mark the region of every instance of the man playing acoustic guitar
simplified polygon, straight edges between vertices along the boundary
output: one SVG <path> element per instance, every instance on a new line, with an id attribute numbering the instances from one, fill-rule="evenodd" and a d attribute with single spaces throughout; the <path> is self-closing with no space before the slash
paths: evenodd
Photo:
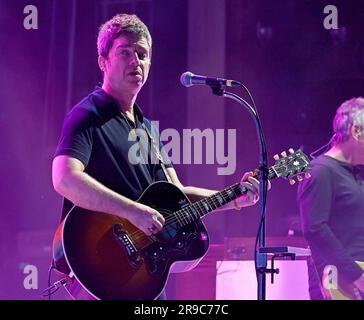
<path id="1" fill-rule="evenodd" d="M 54 189 L 65 198 L 64 204 L 63 219 L 73 204 L 84 209 L 115 215 L 124 218 L 148 236 L 152 236 L 162 230 L 166 218 L 156 210 L 136 201 L 147 187 L 155 181 L 169 179 L 172 183 L 180 188 L 193 202 L 211 195 L 217 191 L 182 185 L 166 154 L 161 149 L 162 145 L 158 140 L 157 145 L 164 164 L 142 163 L 136 164 L 130 163 L 128 156 L 130 149 L 135 142 L 128 139 L 137 130 L 145 130 L 148 134 L 144 145 L 148 146 L 154 142 L 150 138 L 154 129 L 149 120 L 144 117 L 141 110 L 135 103 L 139 92 L 147 80 L 151 65 L 152 39 L 146 25 L 134 15 L 119 14 L 101 26 L 97 41 L 98 63 L 103 75 L 103 87 L 98 87 L 70 111 L 65 119 L 61 136 L 54 158 L 52 172 Z M 253 205 L 258 201 L 259 183 L 250 172 L 243 175 L 241 184 L 246 187 L 247 193 L 226 205 L 222 209 L 238 209 Z M 156 149 L 152 147 L 146 148 L 151 152 Z"/>

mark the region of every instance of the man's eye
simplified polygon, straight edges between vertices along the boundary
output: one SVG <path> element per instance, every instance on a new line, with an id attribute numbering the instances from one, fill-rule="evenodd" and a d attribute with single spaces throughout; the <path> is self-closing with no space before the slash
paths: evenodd
<path id="1" fill-rule="evenodd" d="M 121 54 L 125 56 L 129 56 L 130 54 L 131 53 L 127 50 L 123 50 L 122 49 Z"/>
<path id="2" fill-rule="evenodd" d="M 145 60 L 147 58 L 147 54 L 145 53 L 138 53 L 139 60 L 140 59 Z"/>

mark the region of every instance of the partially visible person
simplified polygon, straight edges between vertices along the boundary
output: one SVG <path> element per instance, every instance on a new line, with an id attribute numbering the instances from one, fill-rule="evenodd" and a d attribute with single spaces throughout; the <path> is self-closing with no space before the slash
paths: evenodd
<path id="1" fill-rule="evenodd" d="M 359 292 L 364 293 L 364 271 L 356 262 L 364 260 L 364 165 L 364 98 L 360 97 L 351 99 L 345 102 L 337 109 L 333 124 L 333 130 L 334 134 L 331 140 L 331 145 L 329 150 L 312 161 L 312 177 L 304 181 L 298 188 L 298 200 L 304 235 L 311 249 L 314 265 L 309 269 L 311 299 L 329 298 L 324 290 L 315 289 L 314 283 L 320 283 L 320 289 L 324 289 L 321 280 L 326 266 L 333 266 L 337 269 L 337 278 L 339 282 L 353 285 Z"/>

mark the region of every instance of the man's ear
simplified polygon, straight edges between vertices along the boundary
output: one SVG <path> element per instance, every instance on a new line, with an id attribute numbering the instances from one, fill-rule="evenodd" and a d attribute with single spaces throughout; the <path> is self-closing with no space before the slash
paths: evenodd
<path id="1" fill-rule="evenodd" d="M 360 125 L 356 123 L 355 122 L 352 126 L 351 130 L 351 134 L 354 139 L 357 140 L 359 139 L 362 134 L 362 129 Z"/>
<path id="2" fill-rule="evenodd" d="M 104 73 L 106 70 L 106 63 L 105 58 L 100 55 L 98 57 L 98 63 L 100 70 Z"/>

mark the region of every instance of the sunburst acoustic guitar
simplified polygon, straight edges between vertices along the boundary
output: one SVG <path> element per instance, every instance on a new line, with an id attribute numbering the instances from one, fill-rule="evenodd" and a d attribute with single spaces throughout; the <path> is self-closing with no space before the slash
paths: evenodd
<path id="1" fill-rule="evenodd" d="M 132 299 L 151 300 L 159 296 L 165 285 L 170 272 L 181 272 L 189 270 L 196 266 L 206 253 L 209 245 L 208 233 L 201 218 L 218 208 L 223 206 L 246 193 L 247 189 L 239 183 L 235 184 L 200 201 L 191 203 L 187 196 L 176 186 L 167 182 L 162 181 L 151 184 L 143 193 L 137 201 L 159 211 L 165 217 L 165 223 L 163 229 L 153 236 L 148 236 L 125 219 L 114 215 L 86 210 L 76 206 L 71 209 L 56 231 L 53 242 L 53 256 L 56 269 L 67 278 L 64 285 L 69 294 L 75 299 L 124 300 Z M 295 151 L 291 149 L 287 155 L 284 151 L 281 158 L 275 157 L 275 164 L 269 168 L 268 176 L 269 180 L 279 177 L 289 179 L 292 184 L 294 176 L 299 180 L 303 179 L 301 174 L 306 173 L 310 168 L 309 158 L 300 150 Z M 254 174 L 258 179 L 260 170 L 256 170 Z"/>

